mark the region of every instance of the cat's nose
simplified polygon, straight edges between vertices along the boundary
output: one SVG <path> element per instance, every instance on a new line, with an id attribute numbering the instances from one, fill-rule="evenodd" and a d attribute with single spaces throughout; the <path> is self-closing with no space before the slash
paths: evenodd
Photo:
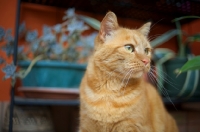
<path id="1" fill-rule="evenodd" d="M 149 59 L 143 59 L 141 60 L 146 66 L 149 62 Z"/>

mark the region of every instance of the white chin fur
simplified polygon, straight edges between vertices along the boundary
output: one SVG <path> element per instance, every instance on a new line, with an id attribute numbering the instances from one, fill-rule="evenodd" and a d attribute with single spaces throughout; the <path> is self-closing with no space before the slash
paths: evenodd
<path id="1" fill-rule="evenodd" d="M 141 78 L 143 76 L 144 72 L 145 71 L 140 71 L 136 73 L 133 73 L 133 78 Z"/>

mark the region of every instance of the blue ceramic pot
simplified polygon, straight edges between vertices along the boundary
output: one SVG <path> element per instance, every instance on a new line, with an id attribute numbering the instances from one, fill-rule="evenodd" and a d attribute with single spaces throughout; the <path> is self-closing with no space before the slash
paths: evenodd
<path id="1" fill-rule="evenodd" d="M 168 75 L 164 77 L 169 81 L 166 81 L 164 85 L 164 86 L 166 89 L 170 97 L 178 97 L 184 99 L 195 98 L 199 98 L 200 94 L 200 75 L 199 70 L 185 72 L 177 76 L 177 73 L 175 73 L 176 70 L 180 68 L 186 63 L 188 59 L 186 58 L 175 58 L 171 60 L 170 60 L 165 63 L 164 62 L 164 67 L 165 71 Z"/>
<path id="2" fill-rule="evenodd" d="M 46 87 L 51 88 L 55 87 L 64 88 L 78 88 L 80 84 L 82 78 L 84 74 L 86 69 L 86 65 L 81 64 L 77 64 L 65 62 L 57 61 L 40 61 L 35 64 L 30 72 L 22 81 L 23 86 L 33 87 Z M 20 61 L 19 63 L 18 61 L 18 66 L 25 69 L 29 66 L 30 62 L 31 61 Z"/>

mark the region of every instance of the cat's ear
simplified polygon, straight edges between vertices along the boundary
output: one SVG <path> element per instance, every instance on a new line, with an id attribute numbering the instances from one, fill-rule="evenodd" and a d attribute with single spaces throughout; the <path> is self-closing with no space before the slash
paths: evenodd
<path id="1" fill-rule="evenodd" d="M 118 24 L 117 18 L 115 14 L 113 12 L 109 11 L 104 18 L 101 23 L 99 34 L 99 36 L 100 40 L 104 42 L 106 39 L 106 37 L 111 36 L 115 30 L 119 27 Z"/>
<path id="2" fill-rule="evenodd" d="M 138 29 L 143 35 L 147 37 L 150 31 L 151 22 L 147 22 L 147 23 L 143 25 L 143 26 Z"/>

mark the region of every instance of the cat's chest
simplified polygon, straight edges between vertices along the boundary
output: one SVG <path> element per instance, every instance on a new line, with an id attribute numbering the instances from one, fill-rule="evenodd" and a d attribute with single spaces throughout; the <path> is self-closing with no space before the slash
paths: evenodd
<path id="1" fill-rule="evenodd" d="M 81 95 L 82 100 L 84 103 L 85 108 L 88 113 L 88 114 L 92 119 L 104 122 L 117 122 L 124 119 L 133 117 L 137 117 L 144 114 L 139 114 L 136 112 L 140 111 L 141 107 L 140 108 L 141 105 L 140 100 L 142 97 L 139 92 L 135 91 L 131 93 L 128 94 L 120 93 L 115 94 L 111 92 L 110 93 L 106 91 L 107 92 L 101 91 L 103 92 L 94 92 L 91 88 L 87 87 L 85 87 L 84 90 L 83 95 Z M 119 96 L 121 94 L 124 96 Z"/>
<path id="2" fill-rule="evenodd" d="M 89 114 L 92 119 L 104 122 L 110 122 L 108 123 L 117 122 L 124 119 L 135 116 L 139 116 L 135 113 L 134 112 L 136 107 L 133 103 L 132 105 L 127 105 L 125 101 L 120 103 L 118 103 L 118 100 L 109 96 L 104 96 L 104 97 L 95 102 L 96 103 L 86 104 L 88 105 L 87 110 L 88 110 L 90 114 Z"/>

